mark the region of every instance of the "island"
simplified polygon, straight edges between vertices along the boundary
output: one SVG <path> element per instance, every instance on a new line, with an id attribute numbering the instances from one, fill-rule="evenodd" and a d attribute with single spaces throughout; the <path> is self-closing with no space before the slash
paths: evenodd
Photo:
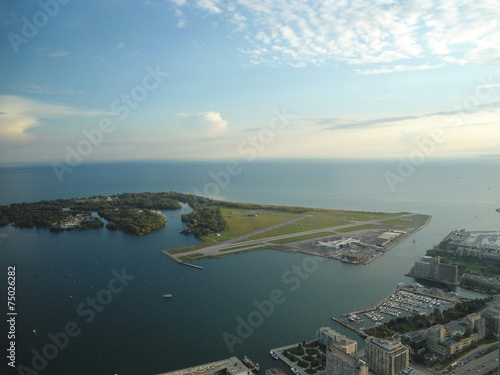
<path id="1" fill-rule="evenodd" d="M 25 228 L 47 228 L 54 232 L 84 230 L 100 228 L 106 225 L 107 230 L 119 230 L 131 235 L 146 235 L 163 227 L 166 221 L 163 210 L 180 210 L 182 202 L 192 210 L 182 215 L 181 219 L 186 225 L 181 234 L 197 236 L 203 243 L 195 246 L 165 250 L 164 253 L 176 261 L 183 264 L 197 259 L 221 256 L 263 248 L 269 248 L 293 252 L 300 252 L 332 258 L 351 264 L 367 264 L 426 225 L 431 216 L 406 212 L 393 213 L 354 211 L 222 201 L 194 195 L 175 192 L 141 193 L 125 193 L 107 196 L 99 195 L 86 198 L 61 199 L 31 203 L 16 203 L 6 206 L 0 206 L 0 226 L 9 224 Z"/>
<path id="2" fill-rule="evenodd" d="M 110 230 L 120 230 L 130 234 L 139 235 L 145 235 L 164 226 L 165 222 L 164 215 L 158 210 L 175 210 L 181 208 L 175 194 L 163 193 L 126 193 L 112 196 L 94 196 L 87 198 L 61 199 L 50 201 L 43 201 L 32 203 L 17 203 L 6 206 L 0 206 L 0 227 L 11 223 L 15 226 L 25 228 L 49 228 L 52 232 L 94 229 L 104 226 L 102 219 L 107 221 L 106 227 Z"/>

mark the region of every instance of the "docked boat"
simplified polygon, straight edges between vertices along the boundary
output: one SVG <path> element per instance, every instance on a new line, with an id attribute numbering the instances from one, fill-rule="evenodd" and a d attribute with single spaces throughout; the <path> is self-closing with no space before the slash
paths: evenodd
<path id="1" fill-rule="evenodd" d="M 293 367 L 291 367 L 291 369 L 292 373 L 296 375 L 300 375 L 299 371 L 295 368 Z"/>
<path id="2" fill-rule="evenodd" d="M 277 354 L 273 351 L 270 351 L 270 353 L 271 357 L 275 359 L 279 359 Z"/>
<path id="3" fill-rule="evenodd" d="M 172 294 L 165 294 L 164 293 L 163 298 L 172 298 Z"/>
<path id="4" fill-rule="evenodd" d="M 257 363 L 253 362 L 250 358 L 245 355 L 243 358 L 242 362 L 252 371 L 260 372 L 260 365 Z"/>

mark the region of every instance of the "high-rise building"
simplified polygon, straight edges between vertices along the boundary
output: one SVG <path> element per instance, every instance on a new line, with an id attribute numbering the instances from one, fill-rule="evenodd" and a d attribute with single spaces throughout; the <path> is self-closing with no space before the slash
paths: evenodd
<path id="1" fill-rule="evenodd" d="M 475 332 L 477 332 L 478 336 L 478 340 L 482 340 L 486 335 L 486 320 L 479 314 L 470 314 L 467 318 L 467 319 L 470 323 L 470 328 Z"/>
<path id="2" fill-rule="evenodd" d="M 326 346 L 335 346 L 344 352 L 348 354 L 356 354 L 357 350 L 357 341 L 350 339 L 329 327 L 322 327 L 316 332 L 316 337 L 318 341 Z"/>
<path id="3" fill-rule="evenodd" d="M 500 352 L 499 350 L 499 354 L 498 363 L 499 365 L 498 370 L 498 374 L 496 375 L 500 375 Z M 499 346 L 500 344 L 500 336 L 497 336 L 497 340 L 499 341 Z"/>
<path id="4" fill-rule="evenodd" d="M 365 349 L 367 361 L 370 370 L 377 375 L 398 375 L 401 370 L 404 370 L 409 367 L 409 361 L 410 351 L 408 347 L 399 342 L 381 339 L 370 336 L 365 341 Z"/>
<path id="5" fill-rule="evenodd" d="M 489 304 L 485 309 L 481 311 L 481 315 L 485 320 L 486 328 L 486 332 L 495 335 L 500 335 L 500 299 L 497 298 Z"/>
<path id="6" fill-rule="evenodd" d="M 458 266 L 453 264 L 443 263 L 440 256 L 434 257 L 425 256 L 415 263 L 413 268 L 408 275 L 419 278 L 439 281 L 448 284 L 457 285 L 459 284 L 458 277 Z"/>
<path id="7" fill-rule="evenodd" d="M 358 356 L 354 355 L 350 355 L 335 346 L 331 346 L 327 348 L 326 355 L 327 359 L 326 370 L 326 375 L 369 375 L 369 370 L 368 366 L 365 361 L 361 360 Z"/>
<path id="8" fill-rule="evenodd" d="M 424 256 L 424 257 L 420 259 L 421 260 L 415 262 L 413 270 L 413 274 L 418 278 L 422 278 L 427 279 L 434 277 L 431 264 L 432 257 L 428 256 Z"/>
<path id="9" fill-rule="evenodd" d="M 458 277 L 458 266 L 454 264 L 450 264 L 442 263 L 438 259 L 437 272 L 437 280 L 448 284 L 457 285 L 459 284 Z"/>

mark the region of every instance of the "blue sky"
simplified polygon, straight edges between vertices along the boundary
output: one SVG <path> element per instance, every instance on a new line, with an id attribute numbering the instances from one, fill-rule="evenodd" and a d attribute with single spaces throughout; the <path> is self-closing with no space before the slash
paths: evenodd
<path id="1" fill-rule="evenodd" d="M 145 159 L 219 159 L 359 157 L 407 157 L 416 153 L 437 156 L 499 155 L 500 138 L 500 8 L 497 0 L 319 1 L 291 0 L 88 0 L 45 0 L 37 1 L 0 1 L 0 159 L 2 163 L 50 162 L 79 159 L 87 161 Z"/>

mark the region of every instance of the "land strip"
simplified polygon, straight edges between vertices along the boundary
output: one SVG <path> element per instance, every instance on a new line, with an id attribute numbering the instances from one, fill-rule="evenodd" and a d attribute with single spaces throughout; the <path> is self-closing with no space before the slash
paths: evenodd
<path id="1" fill-rule="evenodd" d="M 318 240 L 323 239 L 327 240 L 343 238 L 347 235 L 355 235 L 363 239 L 357 242 L 361 246 L 353 245 L 350 251 L 356 253 L 364 246 L 370 248 L 370 255 L 365 257 L 362 263 L 366 264 L 382 254 L 396 244 L 401 242 L 424 225 L 430 220 L 430 216 L 410 213 L 380 213 L 343 211 L 312 209 L 305 209 L 303 214 L 284 212 L 268 209 L 263 204 L 260 209 L 235 209 L 228 207 L 221 207 L 221 214 L 227 221 L 230 229 L 223 232 L 201 237 L 205 242 L 195 246 L 166 250 L 164 252 L 180 263 L 197 259 L 223 256 L 257 249 L 270 248 L 292 252 L 300 252 L 329 257 L 333 257 L 329 248 L 318 244 Z M 394 236 L 389 238 L 383 245 L 377 247 L 372 241 L 387 231 L 393 231 Z"/>

